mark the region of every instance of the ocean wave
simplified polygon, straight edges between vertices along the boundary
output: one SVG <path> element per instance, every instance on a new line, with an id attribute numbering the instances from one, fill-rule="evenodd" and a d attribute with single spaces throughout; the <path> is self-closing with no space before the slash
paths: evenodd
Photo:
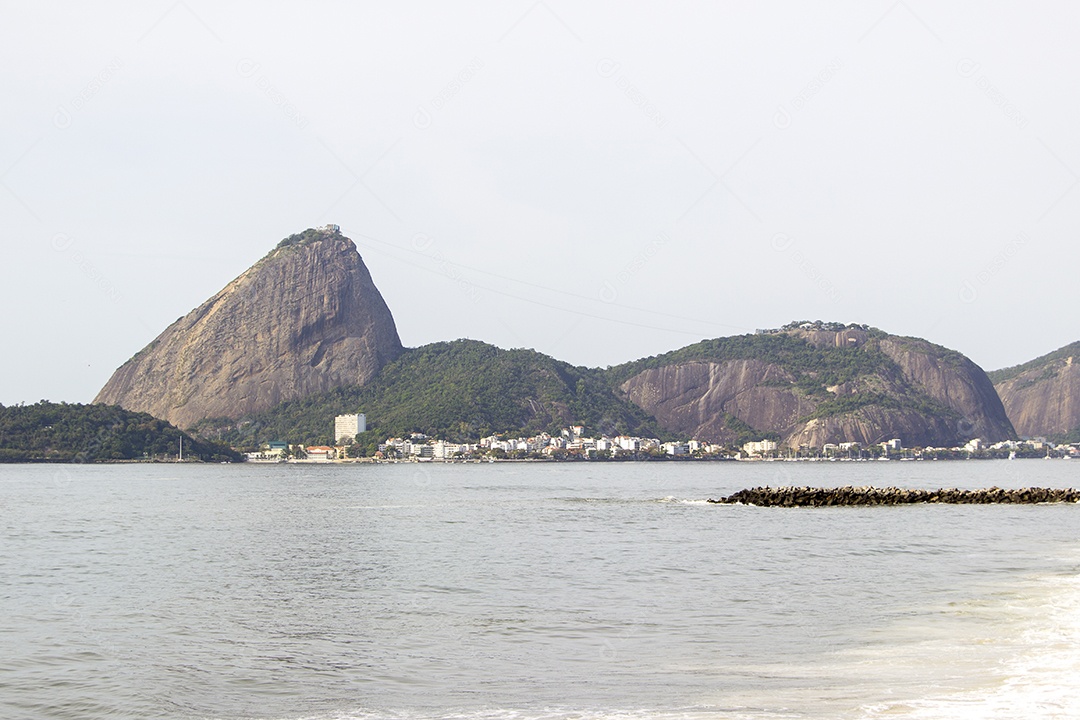
<path id="1" fill-rule="evenodd" d="M 355 711 L 342 714 L 285 719 L 263 719 L 268 720 L 790 720 L 801 716 L 787 711 L 775 712 L 752 708 L 702 706 L 674 709 L 589 709 L 566 707 L 555 707 L 528 709 L 510 708 L 492 708 L 427 712 L 386 710 L 372 711 Z"/>
<path id="2" fill-rule="evenodd" d="M 707 499 L 689 499 L 672 496 L 668 496 L 651 501 L 656 503 L 688 505 L 708 505 L 709 503 Z"/>
<path id="3" fill-rule="evenodd" d="M 965 645 L 957 643 L 955 638 L 930 643 L 923 651 L 937 656 L 927 660 L 939 664 L 943 658 L 954 657 L 974 667 L 982 666 L 981 678 L 972 678 L 971 687 L 863 706 L 863 718 L 896 718 L 952 720 L 1074 719 L 1080 717 L 1080 638 L 1080 577 L 1054 575 L 1035 578 L 1025 583 L 1014 593 L 1001 594 L 995 601 L 978 608 L 977 613 L 985 618 L 996 616 L 1001 632 L 990 637 L 973 638 Z"/>
<path id="4" fill-rule="evenodd" d="M 625 497 L 568 497 L 556 498 L 559 502 L 606 505 L 662 504 L 697 505 L 709 505 L 708 499 L 682 498 L 675 496 L 660 497 L 629 498 Z"/>

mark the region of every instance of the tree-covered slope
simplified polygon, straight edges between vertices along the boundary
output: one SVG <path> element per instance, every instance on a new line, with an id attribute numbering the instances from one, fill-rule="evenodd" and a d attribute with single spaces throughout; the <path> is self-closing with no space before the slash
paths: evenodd
<path id="1" fill-rule="evenodd" d="M 609 381 L 619 384 L 645 370 L 677 365 L 689 362 L 707 362 L 722 363 L 733 360 L 751 360 L 776 366 L 791 374 L 799 386 L 809 392 L 824 391 L 825 387 L 850 381 L 862 376 L 878 372 L 891 361 L 879 351 L 858 346 L 846 347 L 818 347 L 804 338 L 785 333 L 745 335 L 709 339 L 663 354 L 615 366 L 606 371 Z"/>
<path id="2" fill-rule="evenodd" d="M 367 414 L 369 435 L 380 439 L 415 432 L 451 440 L 468 441 L 492 433 L 530 434 L 558 430 L 570 424 L 581 424 L 596 432 L 616 433 L 627 432 L 656 435 L 662 432 L 647 413 L 616 395 L 599 370 L 576 367 L 529 349 L 506 350 L 478 341 L 456 340 L 409 349 L 364 387 L 343 388 L 282 404 L 262 413 L 248 415 L 235 420 L 207 420 L 193 428 L 197 433 L 243 447 L 277 439 L 294 442 L 323 443 L 331 442 L 335 415 L 358 412 Z"/>
<path id="3" fill-rule="evenodd" d="M 0 404 L 0 462 L 86 462 L 141 459 L 171 458 L 177 455 L 183 437 L 185 458 L 197 458 L 206 461 L 241 460 L 240 456 L 229 448 L 193 438 L 171 425 L 148 414 L 127 411 L 117 406 L 105 405 L 58 404 L 42 401 L 36 404 L 5 407 Z"/>
<path id="4" fill-rule="evenodd" d="M 1065 360 L 1070 357 L 1080 357 L 1080 340 L 1027 362 L 1017 365 L 988 372 L 988 376 L 996 386 L 1002 383 L 1034 369 L 1042 370 L 1060 360 Z"/>

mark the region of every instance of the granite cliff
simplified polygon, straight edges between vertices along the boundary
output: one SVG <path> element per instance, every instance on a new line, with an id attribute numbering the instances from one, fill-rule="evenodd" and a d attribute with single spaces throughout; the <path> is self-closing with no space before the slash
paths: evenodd
<path id="1" fill-rule="evenodd" d="M 989 373 L 1009 417 L 1019 434 L 1024 437 L 1046 437 L 1080 442 L 1080 342 L 1076 342 L 1024 364 Z"/>
<path id="2" fill-rule="evenodd" d="M 992 383 L 981 369 L 963 355 L 920 339 L 893 336 L 872 328 L 818 323 L 795 323 L 768 333 L 707 340 L 670 353 L 612 368 L 609 374 L 625 397 L 652 415 L 668 431 L 705 440 L 730 443 L 771 436 L 791 447 L 849 441 L 872 443 L 899 437 L 907 446 L 947 446 L 976 437 L 992 442 L 1016 437 Z"/>
<path id="3" fill-rule="evenodd" d="M 287 237 L 274 250 L 207 301 L 165 329 L 154 341 L 119 368 L 96 397 L 95 403 L 116 404 L 133 411 L 146 412 L 184 429 L 208 417 L 234 418 L 273 407 L 280 403 L 345 386 L 362 386 L 404 351 L 392 316 L 353 243 L 333 225 Z"/>

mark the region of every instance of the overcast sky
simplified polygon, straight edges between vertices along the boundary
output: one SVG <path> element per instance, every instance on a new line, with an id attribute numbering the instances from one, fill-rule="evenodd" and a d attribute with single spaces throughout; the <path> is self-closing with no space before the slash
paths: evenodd
<path id="1" fill-rule="evenodd" d="M 1076 238 L 1080 215 L 1080 7 L 1070 3 L 794 2 L 590 2 L 272 3 L 163 0 L 156 2 L 3 2 L 0 6 L 0 217 L 2 221 L 0 403 L 91 400 L 116 367 L 295 231 L 332 222 L 355 241 L 408 346 L 469 336 L 505 347 L 530 347 L 576 364 L 604 367 L 699 341 L 809 318 L 863 323 L 958 349 L 988 370 L 1024 361 L 1080 338 Z"/>

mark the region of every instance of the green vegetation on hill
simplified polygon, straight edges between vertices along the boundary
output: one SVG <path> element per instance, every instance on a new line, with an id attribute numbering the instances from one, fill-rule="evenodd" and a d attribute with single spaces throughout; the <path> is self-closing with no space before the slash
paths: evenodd
<path id="1" fill-rule="evenodd" d="M 810 414 L 800 420 L 834 417 L 851 414 L 868 407 L 896 410 L 903 409 L 914 410 L 925 416 L 937 416 L 952 420 L 960 419 L 958 413 L 924 394 L 909 387 L 900 395 L 891 395 L 875 391 L 857 393 L 828 399 L 823 402 Z"/>
<path id="2" fill-rule="evenodd" d="M 733 414 L 729 413 L 724 413 L 723 417 L 725 427 L 736 435 L 732 444 L 739 447 L 750 441 L 771 440 L 779 442 L 782 439 L 779 433 L 771 431 L 762 431 L 755 428 L 743 421 Z"/>
<path id="3" fill-rule="evenodd" d="M 996 385 L 1016 377 L 1025 372 L 1070 357 L 1080 357 L 1080 340 L 1052 352 L 1025 363 L 989 372 L 987 374 L 991 381 Z"/>
<path id="4" fill-rule="evenodd" d="M 279 242 L 275 249 L 276 250 L 292 246 L 303 246 L 319 240 L 328 235 L 340 235 L 340 232 L 333 232 L 326 230 L 310 228 L 302 232 L 290 235 Z"/>
<path id="5" fill-rule="evenodd" d="M 931 342 L 921 338 L 906 336 L 891 336 L 882 334 L 905 351 L 920 353 L 930 352 L 938 362 L 957 368 L 963 368 L 973 365 L 972 361 L 960 352 Z"/>
<path id="6" fill-rule="evenodd" d="M 313 228 L 309 228 L 301 232 L 292 234 L 284 238 L 269 252 L 258 261 L 253 268 L 263 264 L 283 250 L 288 248 L 290 252 L 296 249 L 312 244 L 328 237 L 341 237 L 340 231 L 335 231 Z"/>
<path id="7" fill-rule="evenodd" d="M 0 462 L 84 462 L 168 458 L 178 455 L 180 439 L 184 438 L 184 456 L 207 461 L 241 460 L 240 456 L 228 448 L 192 438 L 175 427 L 148 414 L 127 411 L 117 406 L 103 405 L 59 404 L 42 401 L 36 404 L 5 407 L 0 404 Z"/>
<path id="8" fill-rule="evenodd" d="M 856 380 L 861 377 L 879 373 L 883 367 L 895 368 L 895 364 L 874 346 L 832 348 L 819 348 L 801 338 L 782 333 L 759 335 L 745 335 L 704 340 L 677 350 L 610 368 L 607 373 L 610 382 L 615 386 L 646 370 L 696 361 L 721 363 L 732 360 L 755 360 L 779 366 L 793 376 L 795 386 L 807 394 L 825 398 L 833 396 L 824 388 Z"/>
<path id="9" fill-rule="evenodd" d="M 192 431 L 238 446 L 252 446 L 275 439 L 304 443 L 331 443 L 334 417 L 338 414 L 364 412 L 368 418 L 367 440 L 406 435 L 414 431 L 453 441 L 465 441 L 496 433 L 533 434 L 544 431 L 556 432 L 570 424 L 583 424 L 592 432 L 621 433 L 663 436 L 653 419 L 639 408 L 617 397 L 599 370 L 575 367 L 529 349 L 506 350 L 478 341 L 460 340 L 432 344 L 408 350 L 364 387 L 345 388 L 283 404 L 268 411 L 236 420 L 207 420 L 198 424 Z"/>
<path id="10" fill-rule="evenodd" d="M 823 418 L 849 414 L 866 407 L 895 408 L 907 407 L 929 415 L 957 416 L 955 412 L 910 385 L 895 362 L 879 348 L 878 341 L 885 338 L 909 344 L 917 351 L 932 349 L 944 362 L 957 363 L 964 359 L 960 353 L 913 338 L 890 336 L 880 330 L 857 326 L 868 333 L 870 341 L 857 347 L 816 346 L 802 337 L 778 331 L 765 334 L 743 335 L 705 340 L 674 351 L 609 368 L 605 375 L 615 388 L 645 370 L 692 362 L 725 362 L 733 360 L 755 360 L 780 367 L 793 378 L 791 382 L 776 378 L 763 382 L 762 386 L 793 387 L 806 396 L 821 401 L 813 413 L 802 419 Z M 849 383 L 862 384 L 864 391 L 838 397 L 826 388 Z M 876 390 L 881 384 L 881 378 L 890 378 L 892 386 L 900 388 L 900 392 L 888 394 Z M 813 328 L 832 331 L 846 328 L 837 324 Z M 785 329 L 796 330 L 801 323 L 790 323 Z"/>
<path id="11" fill-rule="evenodd" d="M 902 406 L 897 399 L 883 393 L 875 392 L 868 392 L 838 397 L 823 402 L 810 414 L 803 419 L 823 418 L 849 414 L 867 407 L 875 407 L 885 409 L 896 409 Z"/>

